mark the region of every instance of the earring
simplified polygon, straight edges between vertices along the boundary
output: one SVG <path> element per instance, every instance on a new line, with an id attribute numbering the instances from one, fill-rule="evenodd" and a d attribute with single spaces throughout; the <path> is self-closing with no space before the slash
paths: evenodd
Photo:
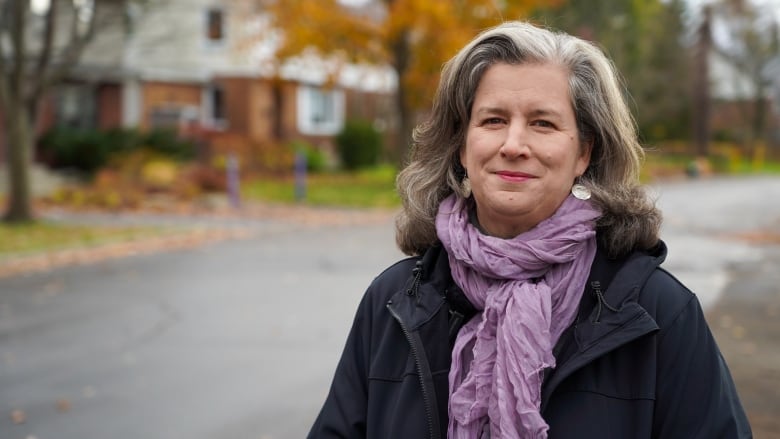
<path id="1" fill-rule="evenodd" d="M 470 181 L 468 177 L 464 176 L 462 180 L 460 185 L 461 191 L 461 195 L 465 198 L 469 198 L 471 195 L 472 191 Z"/>
<path id="2" fill-rule="evenodd" d="M 583 185 L 578 183 L 577 183 L 572 186 L 571 190 L 571 194 L 576 198 L 580 200 L 587 200 L 591 198 L 591 193 L 590 189 Z"/>

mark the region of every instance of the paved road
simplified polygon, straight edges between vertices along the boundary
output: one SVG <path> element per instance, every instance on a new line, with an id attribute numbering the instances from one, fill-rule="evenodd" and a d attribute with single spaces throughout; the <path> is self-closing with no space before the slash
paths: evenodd
<path id="1" fill-rule="evenodd" d="M 187 251 L 136 257 L 0 280 L 0 439 L 177 438 L 298 438 L 304 435 L 322 401 L 358 299 L 375 274 L 402 255 L 393 247 L 391 218 L 363 225 L 315 227 L 280 221 L 258 226 L 255 238 L 224 242 Z M 666 184 L 657 188 L 668 222 L 663 231 L 672 253 L 666 265 L 700 294 L 704 303 L 713 303 L 726 285 L 733 265 L 746 260 L 762 260 L 763 248 L 736 241 L 714 241 L 727 232 L 772 228 L 780 232 L 780 179 L 756 178 Z M 15 409 L 17 418 L 24 413 L 25 423 L 12 423 Z"/>
<path id="2" fill-rule="evenodd" d="M 770 235 L 778 243 L 780 236 L 780 177 L 752 177 L 748 178 L 729 178 L 705 179 L 664 184 L 655 188 L 664 217 L 662 236 L 668 245 L 670 253 L 664 266 L 672 271 L 696 293 L 706 308 L 712 305 L 729 282 L 728 272 L 737 264 L 760 261 L 766 257 L 767 250 L 760 245 L 750 245 L 746 240 L 736 239 L 739 235 Z"/>

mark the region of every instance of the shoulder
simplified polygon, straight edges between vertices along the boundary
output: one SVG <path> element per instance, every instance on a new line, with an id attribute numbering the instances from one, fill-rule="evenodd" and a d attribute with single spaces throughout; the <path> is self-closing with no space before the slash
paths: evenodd
<path id="1" fill-rule="evenodd" d="M 619 301 L 636 301 L 651 316 L 662 331 L 676 320 L 683 313 L 687 310 L 696 312 L 700 310 L 700 305 L 694 293 L 671 273 L 661 266 L 667 255 L 666 244 L 660 241 L 654 248 L 644 251 L 637 251 L 622 259 L 614 261 L 609 264 L 602 262 L 598 264 L 594 263 L 594 270 L 601 268 L 602 274 L 611 271 L 615 273 L 613 283 L 617 291 L 613 291 Z"/>
<path id="2" fill-rule="evenodd" d="M 380 286 L 393 284 L 405 281 L 410 275 L 417 261 L 421 259 L 419 256 L 414 256 L 402 259 L 389 266 L 377 275 L 371 283 L 372 286 Z"/>
<path id="3" fill-rule="evenodd" d="M 411 282 L 414 268 L 420 257 L 408 257 L 394 263 L 385 269 L 374 278 L 367 289 L 363 300 L 364 306 L 377 307 L 383 308 L 387 301 L 395 294 L 404 288 L 406 284 Z"/>
<path id="4" fill-rule="evenodd" d="M 640 293 L 639 302 L 655 320 L 662 332 L 667 331 L 669 327 L 682 320 L 689 321 L 703 319 L 701 307 L 697 297 L 692 291 L 671 273 L 662 267 L 658 267 L 649 276 Z"/>

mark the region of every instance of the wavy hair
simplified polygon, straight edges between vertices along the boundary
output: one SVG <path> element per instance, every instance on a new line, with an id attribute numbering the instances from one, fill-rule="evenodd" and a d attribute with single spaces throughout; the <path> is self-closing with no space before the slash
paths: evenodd
<path id="1" fill-rule="evenodd" d="M 635 122 L 623 98 L 621 81 L 611 61 L 593 44 L 567 34 L 549 30 L 523 22 L 508 22 L 482 32 L 445 64 L 428 119 L 415 129 L 408 165 L 398 175 L 396 185 L 404 207 L 396 220 L 396 241 L 401 251 L 410 255 L 421 254 L 438 241 L 434 223 L 440 202 L 453 192 L 462 196 L 460 183 L 465 173 L 459 161 L 459 150 L 464 146 L 472 107 L 479 82 L 488 68 L 497 63 L 516 64 L 553 64 L 563 66 L 569 73 L 569 91 L 581 143 L 590 143 L 592 148 L 589 166 L 579 181 L 592 191 L 592 201 L 603 211 L 597 225 L 599 240 L 611 256 L 616 257 L 638 248 L 647 249 L 657 244 L 662 215 L 639 182 L 639 173 L 644 152 L 638 140 Z"/>

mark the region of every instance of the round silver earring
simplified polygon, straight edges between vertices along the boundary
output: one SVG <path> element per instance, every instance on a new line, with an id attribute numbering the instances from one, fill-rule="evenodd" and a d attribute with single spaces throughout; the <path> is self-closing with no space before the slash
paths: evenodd
<path id="1" fill-rule="evenodd" d="M 571 191 L 572 195 L 576 198 L 580 200 L 587 200 L 591 198 L 591 191 L 585 186 L 581 184 L 577 183 L 572 186 Z"/>
<path id="2" fill-rule="evenodd" d="M 471 196 L 472 190 L 469 178 L 466 175 L 461 181 L 460 187 L 461 189 L 461 194 L 464 198 L 468 198 Z"/>

